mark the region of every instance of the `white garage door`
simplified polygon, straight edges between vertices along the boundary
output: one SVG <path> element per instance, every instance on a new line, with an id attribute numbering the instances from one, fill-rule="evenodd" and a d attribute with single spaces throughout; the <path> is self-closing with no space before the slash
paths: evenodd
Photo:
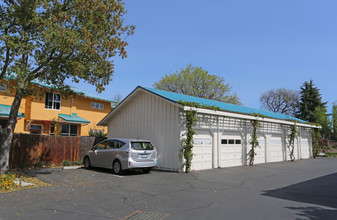
<path id="1" fill-rule="evenodd" d="M 265 163 L 266 159 L 265 161 L 266 156 L 265 149 L 265 140 L 264 136 L 260 135 L 258 135 L 258 137 L 259 147 L 256 147 L 255 150 L 256 156 L 255 154 L 254 160 L 254 164 L 256 164 Z M 249 143 L 248 142 L 247 149 L 247 153 L 248 155 L 248 151 L 249 152 L 251 148 L 251 144 Z M 247 155 L 247 163 L 248 165 L 249 163 L 249 159 Z M 251 140 L 251 135 L 250 137 L 250 142 Z"/>
<path id="2" fill-rule="evenodd" d="M 274 135 L 276 136 L 271 136 L 270 143 L 270 162 L 274 162 L 283 161 L 283 151 L 282 142 L 282 138 L 283 137 L 279 136 Z"/>
<path id="3" fill-rule="evenodd" d="M 306 138 L 301 138 L 301 157 L 302 159 L 306 159 L 310 157 L 310 149 L 309 140 L 306 136 Z"/>
<path id="4" fill-rule="evenodd" d="M 239 133 L 225 133 L 221 136 L 220 149 L 220 167 L 224 167 L 241 166 L 242 164 L 242 142 L 241 137 Z"/>
<path id="5" fill-rule="evenodd" d="M 293 153 L 296 161 L 298 158 L 298 140 L 299 139 L 295 138 L 294 143 L 294 151 Z M 290 152 L 291 152 L 288 146 L 288 144 L 289 138 L 287 141 L 286 151 L 287 153 L 287 160 L 291 160 L 290 156 Z"/>
<path id="6" fill-rule="evenodd" d="M 192 170 L 212 169 L 212 137 L 209 132 L 205 131 L 197 131 L 197 135 L 196 133 L 193 138 L 194 142 L 194 146 L 192 151 L 193 153 L 192 166 Z"/>
<path id="7" fill-rule="evenodd" d="M 265 157 L 266 159 L 265 148 L 265 139 L 262 135 L 258 135 L 258 137 L 259 147 L 255 148 L 255 152 L 256 154 L 254 158 L 254 164 L 266 163 L 264 162 L 266 162 Z"/>

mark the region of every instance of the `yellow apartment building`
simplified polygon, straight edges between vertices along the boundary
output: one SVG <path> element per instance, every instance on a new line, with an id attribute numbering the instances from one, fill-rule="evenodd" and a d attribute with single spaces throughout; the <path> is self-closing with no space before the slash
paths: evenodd
<path id="1" fill-rule="evenodd" d="M 34 82 L 33 85 L 36 94 L 28 97 L 23 97 L 19 110 L 18 119 L 16 124 L 15 133 L 27 133 L 49 135 L 80 136 L 88 136 L 90 130 L 107 132 L 107 127 L 103 126 L 97 126 L 97 123 L 112 110 L 112 106 L 118 104 L 115 102 L 89 93 L 76 88 L 72 88 L 76 95 L 64 96 L 60 93 L 52 89 L 52 86 L 39 82 Z M 6 125 L 8 122 L 8 118 L 11 106 L 14 99 L 15 91 L 13 88 L 16 83 L 12 80 L 1 81 L 0 98 L 0 125 Z"/>

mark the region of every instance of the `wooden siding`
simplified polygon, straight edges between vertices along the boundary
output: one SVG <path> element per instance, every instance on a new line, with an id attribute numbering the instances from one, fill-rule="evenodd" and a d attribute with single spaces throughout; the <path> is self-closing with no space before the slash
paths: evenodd
<path id="1" fill-rule="evenodd" d="M 28 134 L 15 134 L 13 138 L 10 154 L 10 166 L 11 168 L 30 165 L 34 164 L 37 162 L 49 162 L 52 164 L 60 164 L 63 160 L 73 161 L 82 160 L 85 152 L 91 148 L 95 140 L 95 137 L 75 137 L 53 136 L 40 135 Z"/>
<path id="2" fill-rule="evenodd" d="M 109 122 L 109 126 L 108 137 L 138 139 L 143 139 L 150 140 L 158 150 L 158 168 L 177 171 L 180 167 L 179 157 L 180 145 L 180 131 L 178 123 L 179 111 L 178 107 L 154 95 L 148 93 L 142 92 L 135 98 L 124 106 L 122 110 L 117 112 Z"/>

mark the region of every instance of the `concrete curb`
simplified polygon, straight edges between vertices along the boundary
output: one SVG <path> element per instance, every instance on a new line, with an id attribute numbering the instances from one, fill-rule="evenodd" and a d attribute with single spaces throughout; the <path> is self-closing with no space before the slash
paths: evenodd
<path id="1" fill-rule="evenodd" d="M 63 169 L 67 170 L 72 169 L 79 169 L 82 167 L 80 166 L 66 166 L 61 169 Z"/>

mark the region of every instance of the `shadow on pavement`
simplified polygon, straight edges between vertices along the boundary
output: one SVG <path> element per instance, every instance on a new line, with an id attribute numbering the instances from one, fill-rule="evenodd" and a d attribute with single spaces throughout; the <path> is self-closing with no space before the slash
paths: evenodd
<path id="1" fill-rule="evenodd" d="M 296 214 L 300 217 L 296 219 L 301 219 L 320 220 L 325 219 L 329 220 L 336 219 L 337 215 L 337 211 L 332 209 L 326 209 L 318 207 L 285 207 L 287 208 L 296 211 Z"/>
<path id="2" fill-rule="evenodd" d="M 285 187 L 273 190 L 265 191 L 262 195 L 273 197 L 281 199 L 294 201 L 304 203 L 312 204 L 322 206 L 330 207 L 332 209 L 327 209 L 316 207 L 287 207 L 287 208 L 298 211 L 298 215 L 312 219 L 337 219 L 337 173 L 332 174 L 310 180 L 299 183 Z"/>
<path id="3" fill-rule="evenodd" d="M 41 169 L 43 170 L 24 170 L 23 172 L 28 175 L 33 177 L 37 177 L 39 175 L 45 175 L 52 174 L 52 172 L 50 171 L 45 170 Z"/>
<path id="4" fill-rule="evenodd" d="M 145 173 L 141 170 L 136 170 L 136 169 L 134 170 L 124 170 L 122 174 L 119 176 L 131 176 L 142 175 L 146 175 L 149 173 Z M 90 171 L 104 173 L 116 175 L 116 174 L 113 173 L 112 169 L 100 168 L 95 167 L 91 167 L 90 169 L 81 168 L 88 171 Z"/>

